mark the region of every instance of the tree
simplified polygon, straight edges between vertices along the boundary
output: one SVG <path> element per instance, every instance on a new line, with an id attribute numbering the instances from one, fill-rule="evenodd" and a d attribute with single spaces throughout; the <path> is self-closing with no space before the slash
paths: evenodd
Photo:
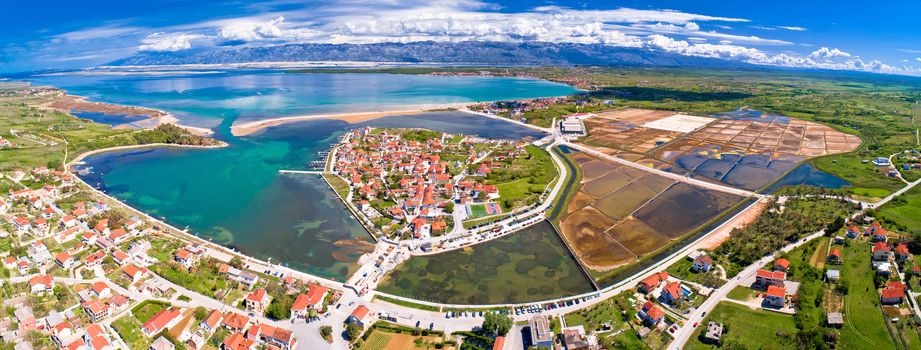
<path id="1" fill-rule="evenodd" d="M 200 306 L 195 308 L 194 312 L 194 316 L 196 320 L 202 320 L 206 317 L 208 316 L 208 310 L 205 308 Z"/>
<path id="2" fill-rule="evenodd" d="M 356 323 L 352 322 L 353 323 L 349 323 L 346 327 L 346 336 L 350 341 L 354 341 L 358 339 L 361 335 L 363 331 L 362 327 Z"/>
<path id="3" fill-rule="evenodd" d="M 490 311 L 485 314 L 482 326 L 483 330 L 491 334 L 501 335 L 503 336 L 513 327 L 513 319 L 508 316 L 497 313 L 499 312 Z"/>
<path id="4" fill-rule="evenodd" d="M 244 265 L 243 259 L 238 256 L 234 256 L 229 262 L 228 264 L 233 267 L 238 269 L 242 269 Z"/>
<path id="5" fill-rule="evenodd" d="M 321 335 L 327 342 L 331 342 L 332 340 L 332 327 L 328 325 L 326 325 L 321 327 L 319 331 Z"/>

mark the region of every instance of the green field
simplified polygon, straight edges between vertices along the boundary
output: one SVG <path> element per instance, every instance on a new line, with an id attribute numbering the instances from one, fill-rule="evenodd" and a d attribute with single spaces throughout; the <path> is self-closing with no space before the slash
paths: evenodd
<path id="1" fill-rule="evenodd" d="M 692 271 L 693 262 L 687 259 L 683 259 L 668 267 L 666 270 L 670 275 L 682 280 L 688 281 L 701 284 L 712 287 L 719 287 L 727 282 L 716 275 L 716 266 L 713 267 L 710 272 L 705 273 Z"/>
<path id="2" fill-rule="evenodd" d="M 874 272 L 870 263 L 870 250 L 868 245 L 855 242 L 842 252 L 844 263 L 842 267 L 842 276 L 849 285 L 849 292 L 845 297 L 845 321 L 838 344 L 840 349 L 890 349 L 895 347 L 888 332 L 882 315 L 878 306 L 878 297 L 873 278 Z"/>
<path id="3" fill-rule="evenodd" d="M 129 316 L 125 316 L 112 322 L 111 326 L 115 329 L 118 334 L 130 348 L 132 350 L 141 350 L 148 349 L 152 340 L 146 337 L 140 330 L 141 324 L 136 318 Z"/>
<path id="4" fill-rule="evenodd" d="M 486 180 L 488 184 L 495 184 L 499 191 L 499 202 L 505 210 L 526 206 L 537 202 L 540 195 L 557 175 L 557 170 L 549 154 L 544 150 L 531 144 L 524 148 L 529 155 L 516 158 L 503 168 L 497 169 L 490 173 Z"/>
<path id="5" fill-rule="evenodd" d="M 480 204 L 469 205 L 470 209 L 470 218 L 473 219 L 480 218 L 486 216 L 487 216 L 485 205 L 481 204 Z"/>
<path id="6" fill-rule="evenodd" d="M 727 297 L 736 300 L 742 301 L 746 301 L 752 299 L 755 295 L 756 291 L 750 288 L 743 286 L 737 286 L 727 294 Z"/>
<path id="7" fill-rule="evenodd" d="M 144 323 L 159 312 L 165 309 L 171 305 L 162 301 L 152 300 L 146 300 L 134 307 L 131 311 L 133 316 Z"/>
<path id="8" fill-rule="evenodd" d="M 864 164 L 860 161 L 873 158 L 876 156 L 887 156 L 882 154 L 874 154 L 871 152 L 857 152 L 851 153 L 817 158 L 809 161 L 819 169 L 836 175 L 844 179 L 854 186 L 853 193 L 864 196 L 875 197 L 884 197 L 890 193 L 904 186 L 904 183 L 897 179 L 889 177 L 879 171 L 879 168 L 870 163 Z"/>
<path id="9" fill-rule="evenodd" d="M 903 231 L 911 232 L 915 234 L 921 233 L 921 185 L 910 190 L 888 203 L 877 211 L 879 217 L 887 224 L 891 224 Z"/>
<path id="10" fill-rule="evenodd" d="M 751 309 L 745 306 L 729 302 L 721 302 L 716 307 L 697 328 L 693 337 L 689 341 L 684 349 L 710 349 L 716 347 L 702 343 L 699 339 L 705 330 L 708 322 L 712 321 L 721 322 L 724 326 L 724 330 L 728 326 L 728 331 L 724 331 L 723 338 L 724 344 L 728 342 L 739 343 L 750 349 L 789 349 L 793 347 L 794 342 L 793 338 L 797 332 L 793 317 L 768 311 Z"/>

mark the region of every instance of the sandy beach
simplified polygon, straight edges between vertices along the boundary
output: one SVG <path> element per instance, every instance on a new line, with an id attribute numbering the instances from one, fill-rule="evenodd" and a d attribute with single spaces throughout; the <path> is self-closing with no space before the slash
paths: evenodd
<path id="1" fill-rule="evenodd" d="M 235 136 L 245 136 L 257 133 L 267 128 L 293 122 L 321 119 L 332 119 L 345 121 L 349 123 L 357 123 L 389 116 L 417 114 L 442 109 L 452 109 L 461 108 L 472 103 L 465 102 L 464 103 L 436 104 L 408 106 L 404 108 L 397 108 L 390 110 L 357 112 L 336 114 L 320 114 L 284 117 L 240 123 L 231 127 L 231 133 Z"/>

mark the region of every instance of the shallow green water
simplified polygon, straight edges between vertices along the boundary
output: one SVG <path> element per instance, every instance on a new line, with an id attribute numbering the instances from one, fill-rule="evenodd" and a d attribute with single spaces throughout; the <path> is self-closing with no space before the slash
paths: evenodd
<path id="1" fill-rule="evenodd" d="M 531 302 L 590 292 L 592 288 L 571 257 L 549 223 L 544 222 L 514 234 L 468 248 L 431 256 L 413 257 L 393 271 L 389 277 L 381 281 L 377 290 L 397 295 L 423 300 L 455 304 L 494 304 Z"/>

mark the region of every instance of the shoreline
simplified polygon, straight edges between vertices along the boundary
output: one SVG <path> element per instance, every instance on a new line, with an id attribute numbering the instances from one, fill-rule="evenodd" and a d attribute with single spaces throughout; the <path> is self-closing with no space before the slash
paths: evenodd
<path id="1" fill-rule="evenodd" d="M 131 149 L 167 147 L 186 148 L 202 148 L 206 149 L 230 146 L 222 141 L 222 145 L 212 146 L 201 146 L 166 144 L 151 144 L 113 147 L 84 152 L 65 165 L 64 171 L 72 176 L 81 184 L 87 187 L 92 193 L 105 198 L 137 215 L 148 222 L 157 224 L 166 229 L 159 231 L 163 234 L 173 236 L 177 238 L 199 243 L 222 254 L 239 257 L 251 264 L 263 265 L 285 272 L 289 275 L 307 282 L 316 282 L 335 289 L 347 289 L 347 285 L 343 282 L 297 270 L 253 257 L 227 247 L 202 238 L 186 230 L 181 230 L 162 220 L 154 217 L 145 212 L 126 203 L 85 182 L 81 177 L 71 171 L 72 166 L 86 157 L 98 154 L 122 150 Z"/>
<path id="2" fill-rule="evenodd" d="M 401 109 L 397 106 L 393 109 L 373 111 L 327 114 L 317 114 L 282 117 L 246 122 L 231 126 L 231 134 L 238 137 L 247 136 L 259 133 L 265 129 L 272 127 L 294 122 L 322 119 L 340 120 L 352 124 L 391 116 L 402 115 L 411 115 L 429 112 L 434 112 L 440 109 L 459 109 L 471 104 L 468 102 L 460 102 L 456 103 L 406 105 Z"/>
<path id="3" fill-rule="evenodd" d="M 120 146 L 111 147 L 88 151 L 80 154 L 73 159 L 64 164 L 65 171 L 70 172 L 70 168 L 86 158 L 94 155 L 125 150 L 149 148 L 177 148 L 200 149 L 211 149 L 229 147 L 229 144 L 220 140 L 215 140 L 221 143 L 217 145 L 184 145 L 180 144 L 158 143 Z"/>
<path id="4" fill-rule="evenodd" d="M 65 100 L 48 102 L 38 106 L 58 111 L 79 119 L 83 119 L 72 114 L 72 110 L 80 110 L 80 108 L 72 107 L 66 110 L 64 106 L 55 106 L 56 103 L 63 102 L 64 104 L 76 102 L 94 106 L 100 106 L 104 108 L 124 109 L 128 112 L 124 116 L 148 116 L 145 119 L 134 123 L 126 123 L 115 125 L 110 125 L 110 129 L 120 129 L 127 128 L 143 130 L 144 129 L 150 130 L 164 124 L 172 124 L 176 126 L 188 130 L 192 135 L 210 137 L 215 133 L 212 129 L 200 127 L 191 126 L 180 124 L 180 120 L 169 112 L 164 110 L 142 106 L 112 103 L 108 102 L 94 101 L 85 96 L 72 94 L 66 90 L 61 88 L 52 86 L 53 88 L 59 89 L 65 93 L 61 97 Z M 106 113 L 106 111 L 95 111 L 85 110 L 88 112 Z M 147 124 L 147 126 L 140 126 L 136 124 Z M 72 101 L 65 101 L 68 99 Z"/>

